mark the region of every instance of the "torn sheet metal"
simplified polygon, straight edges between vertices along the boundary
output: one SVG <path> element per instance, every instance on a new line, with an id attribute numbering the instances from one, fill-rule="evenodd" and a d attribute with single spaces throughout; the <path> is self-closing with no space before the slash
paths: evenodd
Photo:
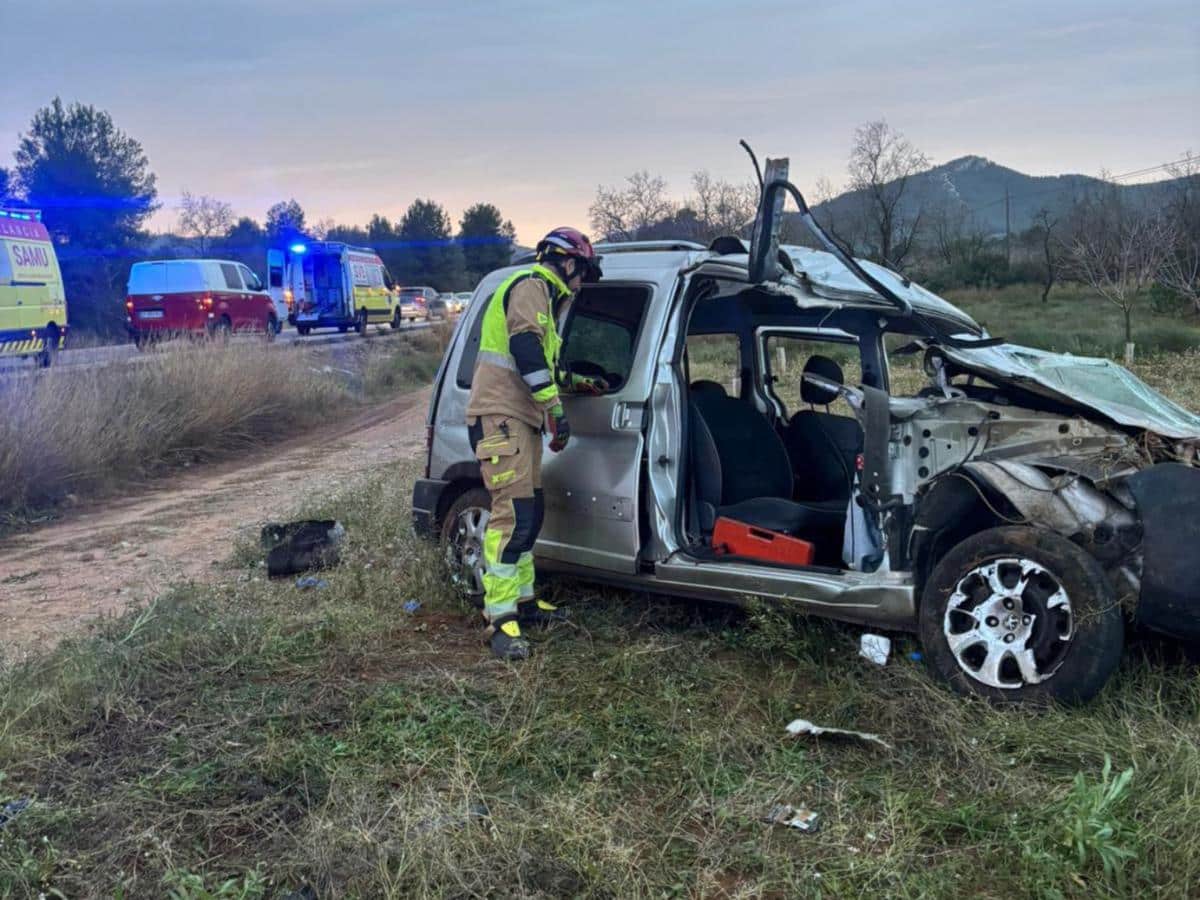
<path id="1" fill-rule="evenodd" d="M 876 744 L 888 750 L 893 750 L 892 746 L 875 734 L 842 729 L 819 726 L 807 720 L 797 719 L 789 723 L 786 730 L 789 736 L 796 737 L 807 735 L 818 737 L 824 735 L 844 737 L 848 737 Z"/>

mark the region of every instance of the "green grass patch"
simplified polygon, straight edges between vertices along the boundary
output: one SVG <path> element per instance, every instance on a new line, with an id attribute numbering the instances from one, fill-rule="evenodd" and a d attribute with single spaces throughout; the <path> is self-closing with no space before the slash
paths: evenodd
<path id="1" fill-rule="evenodd" d="M 319 499 L 303 512 L 341 517 L 351 535 L 346 557 L 324 590 L 299 591 L 291 581 L 268 582 L 248 549 L 222 585 L 179 585 L 146 610 L 106 621 L 95 634 L 0 671 L 0 803 L 29 797 L 31 806 L 0 830 L 0 896 L 284 897 L 307 886 L 320 897 L 1055 896 L 1186 895 L 1200 880 L 1200 861 L 1191 849 L 1200 838 L 1200 676 L 1167 647 L 1139 644 L 1106 692 L 1084 710 L 1004 711 L 952 695 L 907 656 L 916 646 L 902 637 L 890 666 L 880 670 L 856 657 L 856 630 L 763 608 L 743 612 L 562 581 L 551 595 L 574 606 L 573 624 L 538 636 L 535 659 L 518 667 L 491 660 L 480 640 L 479 619 L 448 591 L 436 552 L 410 535 L 408 503 L 414 464 L 399 473 Z M 788 739 L 783 727 L 797 715 L 823 724 L 879 732 L 896 748 L 890 753 L 855 743 Z M 822 830 L 806 835 L 759 821 L 778 802 L 807 805 L 821 814 Z M 401 610 L 410 597 L 423 601 L 415 616 Z"/>

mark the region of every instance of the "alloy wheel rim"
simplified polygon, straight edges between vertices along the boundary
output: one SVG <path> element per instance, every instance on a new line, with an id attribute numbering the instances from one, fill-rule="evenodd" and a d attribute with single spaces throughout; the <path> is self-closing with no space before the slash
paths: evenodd
<path id="1" fill-rule="evenodd" d="M 1024 557 L 1006 557 L 975 565 L 958 580 L 949 598 L 943 620 L 943 634 L 958 665 L 970 678 L 994 689 L 1013 690 L 1043 682 L 1054 675 L 1062 663 L 1074 637 L 1075 625 L 1070 599 L 1059 578 L 1042 564 Z"/>
<path id="2" fill-rule="evenodd" d="M 447 544 L 446 559 L 452 584 L 464 593 L 478 595 L 483 593 L 484 554 L 483 549 L 484 534 L 490 514 L 488 510 L 478 507 L 468 507 L 459 514 Z"/>

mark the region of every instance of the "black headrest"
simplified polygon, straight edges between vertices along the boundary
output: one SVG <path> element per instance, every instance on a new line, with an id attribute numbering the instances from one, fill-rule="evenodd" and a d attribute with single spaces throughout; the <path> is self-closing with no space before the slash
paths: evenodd
<path id="1" fill-rule="evenodd" d="M 712 393 L 726 396 L 727 392 L 724 386 L 716 381 L 708 380 L 696 380 L 690 384 L 690 391 L 693 393 Z"/>
<path id="2" fill-rule="evenodd" d="M 805 374 L 812 374 L 834 382 L 840 385 L 844 383 L 843 373 L 839 365 L 832 359 L 821 355 L 813 355 L 808 359 L 803 370 Z M 804 402 L 814 405 L 828 405 L 837 399 L 838 394 L 802 379 L 801 384 L 801 397 Z"/>

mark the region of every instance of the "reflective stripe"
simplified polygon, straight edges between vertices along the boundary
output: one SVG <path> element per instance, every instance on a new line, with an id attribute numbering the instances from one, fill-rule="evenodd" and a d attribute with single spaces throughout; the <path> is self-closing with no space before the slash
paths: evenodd
<path id="1" fill-rule="evenodd" d="M 543 386 L 550 384 L 552 380 L 550 370 L 543 368 L 522 376 L 523 380 L 533 389 L 536 390 Z"/>
<path id="2" fill-rule="evenodd" d="M 518 371 L 516 363 L 510 355 L 503 353 L 487 350 L 480 350 L 478 354 L 478 361 L 516 372 Z"/>
<path id="3" fill-rule="evenodd" d="M 552 401 L 557 401 L 558 395 L 557 389 L 552 383 L 546 387 L 540 390 L 535 391 L 532 395 L 535 401 L 540 404 L 548 404 Z"/>

